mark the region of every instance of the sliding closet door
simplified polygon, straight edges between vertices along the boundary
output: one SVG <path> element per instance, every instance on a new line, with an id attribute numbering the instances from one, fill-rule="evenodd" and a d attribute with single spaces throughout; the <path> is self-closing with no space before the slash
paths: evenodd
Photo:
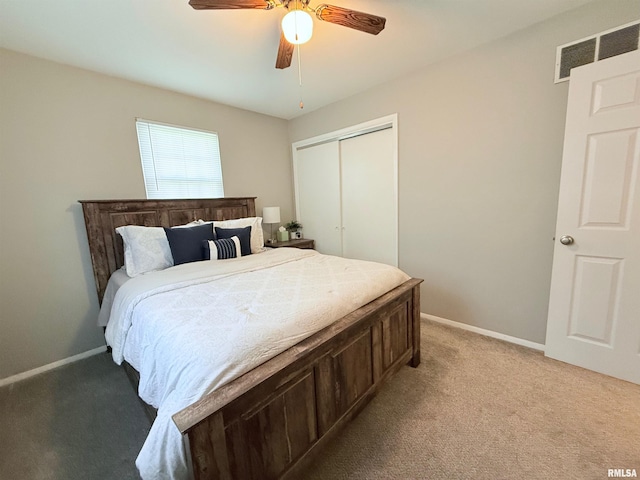
<path id="1" fill-rule="evenodd" d="M 340 151 L 342 190 L 342 247 L 343 257 L 374 261 L 397 266 L 397 211 L 396 170 L 393 132 L 391 128 L 350 138 L 340 141 Z"/>
<path id="2" fill-rule="evenodd" d="M 324 254 L 341 256 L 342 252 L 341 237 L 340 174 L 339 141 L 335 141 L 298 150 L 297 155 L 296 168 L 298 220 L 303 226 L 303 231 L 306 238 L 315 239 L 315 249 Z"/>
<path id="3" fill-rule="evenodd" d="M 398 266 L 398 186 L 397 115 L 394 114 L 294 143 L 292 147 L 297 217 L 302 224 L 305 237 L 316 240 L 316 249 L 322 253 L 384 263 Z"/>

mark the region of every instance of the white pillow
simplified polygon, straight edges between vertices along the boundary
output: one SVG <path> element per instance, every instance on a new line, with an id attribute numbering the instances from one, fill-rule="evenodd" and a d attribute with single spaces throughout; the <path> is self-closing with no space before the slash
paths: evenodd
<path id="1" fill-rule="evenodd" d="M 149 227 L 133 225 L 128 225 L 116 228 L 116 232 L 123 238 L 124 248 L 124 260 L 126 272 L 129 277 L 134 277 L 148 272 L 162 270 L 174 265 L 173 258 L 167 238 L 165 233 L 163 227 Z M 181 228 L 199 224 L 197 221 L 174 228 Z"/>
<path id="2" fill-rule="evenodd" d="M 251 253 L 259 253 L 265 250 L 264 247 L 264 237 L 262 227 L 262 217 L 247 217 L 245 218 L 222 221 L 214 221 L 213 224 L 214 232 L 216 227 L 223 228 L 243 228 L 247 226 L 251 226 Z"/>
<path id="3" fill-rule="evenodd" d="M 141 226 L 129 225 L 116 228 L 116 232 L 122 236 L 124 244 L 124 259 L 126 271 L 129 277 L 134 277 L 151 271 L 162 270 L 173 265 L 173 259 L 166 235 L 162 227 L 147 227 Z"/>

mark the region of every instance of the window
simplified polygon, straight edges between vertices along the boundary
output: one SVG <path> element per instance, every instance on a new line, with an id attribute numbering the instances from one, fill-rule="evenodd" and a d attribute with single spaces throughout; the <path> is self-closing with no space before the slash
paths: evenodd
<path id="1" fill-rule="evenodd" d="M 191 129 L 136 119 L 136 125 L 145 186 L 148 199 L 186 198 L 213 198 L 224 197 L 222 173 L 217 133 Z"/>

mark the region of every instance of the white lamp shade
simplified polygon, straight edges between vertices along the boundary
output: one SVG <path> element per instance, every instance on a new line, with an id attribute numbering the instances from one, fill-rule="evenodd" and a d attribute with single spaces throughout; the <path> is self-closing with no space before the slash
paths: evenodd
<path id="1" fill-rule="evenodd" d="M 313 21 L 311 15 L 304 11 L 300 10 L 293 10 L 285 15 L 282 21 L 282 30 L 287 41 L 292 44 L 303 44 L 310 40 L 313 30 Z"/>
<path id="2" fill-rule="evenodd" d="M 281 219 L 280 218 L 280 207 L 264 207 L 262 212 L 263 214 L 263 223 L 268 224 L 280 223 Z"/>

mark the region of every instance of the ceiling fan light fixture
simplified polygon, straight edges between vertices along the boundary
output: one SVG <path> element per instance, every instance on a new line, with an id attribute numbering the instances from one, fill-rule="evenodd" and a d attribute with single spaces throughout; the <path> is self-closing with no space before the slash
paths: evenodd
<path id="1" fill-rule="evenodd" d="M 313 21 L 310 14 L 302 10 L 293 10 L 285 15 L 282 21 L 282 29 L 285 37 L 288 42 L 295 45 L 299 44 L 303 44 L 310 40 L 313 32 Z"/>

